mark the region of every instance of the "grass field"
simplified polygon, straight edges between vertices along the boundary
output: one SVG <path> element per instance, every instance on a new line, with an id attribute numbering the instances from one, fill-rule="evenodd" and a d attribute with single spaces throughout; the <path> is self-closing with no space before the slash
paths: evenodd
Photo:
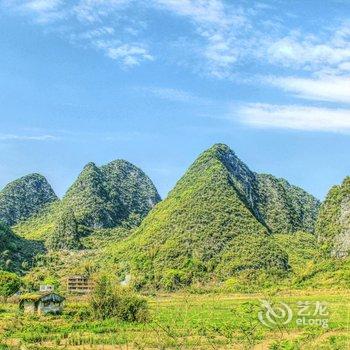
<path id="1" fill-rule="evenodd" d="M 86 320 L 86 303 L 83 299 L 68 298 L 64 312 L 61 316 L 26 316 L 19 313 L 16 303 L 0 304 L 0 349 L 31 349 L 35 350 L 52 349 L 220 349 L 299 349 L 316 350 L 336 349 L 343 350 L 350 349 L 350 291 L 294 291 L 273 296 L 258 294 L 251 295 L 237 294 L 209 294 L 197 295 L 188 293 L 161 295 L 148 298 L 151 309 L 151 322 L 144 324 L 122 323 L 112 319 L 99 322 Z M 266 322 L 266 310 L 261 307 L 261 300 L 269 300 L 273 302 L 274 308 L 280 306 L 280 301 L 286 304 L 293 310 L 293 318 L 286 324 L 282 324 L 286 318 L 281 318 L 277 324 L 271 324 L 270 328 L 262 324 L 257 318 L 260 310 Z M 309 303 L 309 308 L 305 312 L 314 313 L 318 302 L 327 303 L 326 308 L 312 318 L 326 319 L 328 327 L 317 325 L 300 325 L 296 324 L 301 309 L 297 302 Z"/>

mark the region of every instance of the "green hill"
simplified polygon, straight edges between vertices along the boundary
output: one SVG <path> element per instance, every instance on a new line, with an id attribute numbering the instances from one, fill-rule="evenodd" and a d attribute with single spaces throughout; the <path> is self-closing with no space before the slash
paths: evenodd
<path id="1" fill-rule="evenodd" d="M 9 226 L 11 226 L 25 220 L 39 212 L 49 204 L 57 200 L 57 197 L 46 179 L 42 175 L 36 174 L 30 174 L 14 181 L 8 184 L 0 193 L 0 221 Z"/>
<path id="2" fill-rule="evenodd" d="M 84 167 L 82 172 L 66 194 L 62 201 L 62 207 L 71 207 L 79 224 L 93 228 L 108 228 L 115 227 L 131 219 L 136 219 L 141 220 L 160 199 L 159 195 L 155 187 L 149 178 L 138 168 L 126 161 L 122 160 L 117 160 L 98 168 L 94 163 L 90 163 Z"/>
<path id="3" fill-rule="evenodd" d="M 121 274 L 131 274 L 136 287 L 150 286 L 170 289 L 200 281 L 226 279 L 235 274 L 247 270 L 251 271 L 260 270 L 281 273 L 289 271 L 288 256 L 270 234 L 286 228 L 291 232 L 301 227 L 313 230 L 313 220 L 318 208 L 318 201 L 303 191 L 271 176 L 260 176 L 250 170 L 226 145 L 218 144 L 201 154 L 165 199 L 155 207 L 131 236 L 123 242 L 108 248 L 104 254 L 117 265 Z M 302 215 L 296 215 L 310 207 L 310 212 Z M 285 196 L 281 199 L 276 197 L 280 191 Z M 270 192 L 276 192 L 275 196 L 269 198 Z M 279 207 L 274 208 L 276 201 Z"/>
<path id="4" fill-rule="evenodd" d="M 38 242 L 29 241 L 19 237 L 12 232 L 10 228 L 0 223 L 0 270 L 6 270 L 18 272 L 22 272 L 29 269 L 33 263 L 33 259 L 36 254 L 44 251 L 43 246 Z"/>
<path id="5" fill-rule="evenodd" d="M 90 235 L 99 230 L 120 227 L 131 228 L 139 225 L 141 221 L 161 198 L 152 182 L 142 170 L 124 160 L 117 160 L 98 168 L 94 163 L 88 163 L 60 202 L 56 201 L 45 207 L 39 212 L 14 227 L 15 232 L 22 237 L 30 239 L 45 240 L 51 249 L 77 249 L 82 247 L 80 239 Z"/>
<path id="6" fill-rule="evenodd" d="M 341 185 L 332 187 L 321 207 L 316 227 L 316 234 L 326 253 L 334 256 L 343 257 L 349 255 L 350 249 L 350 177 L 346 177 Z"/>

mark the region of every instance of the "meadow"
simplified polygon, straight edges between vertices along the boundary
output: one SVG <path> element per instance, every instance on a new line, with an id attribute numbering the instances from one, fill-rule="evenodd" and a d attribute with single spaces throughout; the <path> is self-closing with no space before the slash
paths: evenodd
<path id="1" fill-rule="evenodd" d="M 13 301 L 0 305 L 0 350 L 89 349 L 252 349 L 290 350 L 294 349 L 321 350 L 336 349 L 343 350 L 350 349 L 350 293 L 346 290 L 331 290 L 309 291 L 304 290 L 269 294 L 237 294 L 184 292 L 171 294 L 162 294 L 155 296 L 147 296 L 151 311 L 151 318 L 149 322 L 142 324 L 121 322 L 114 319 L 95 321 L 89 318 L 86 299 L 68 296 L 63 314 L 59 316 L 34 316 L 24 315 L 19 312 L 17 304 Z M 260 311 L 265 319 L 266 311 L 261 305 L 261 300 L 270 300 L 274 307 L 281 306 L 280 301 L 286 304 L 293 310 L 293 317 L 288 323 L 283 324 L 285 318 L 269 327 L 261 323 L 257 317 Z M 309 306 L 311 317 L 318 302 L 326 303 L 326 309 L 320 311 L 319 317 L 327 320 L 328 328 L 321 325 L 301 325 L 296 322 L 300 311 L 300 302 Z"/>

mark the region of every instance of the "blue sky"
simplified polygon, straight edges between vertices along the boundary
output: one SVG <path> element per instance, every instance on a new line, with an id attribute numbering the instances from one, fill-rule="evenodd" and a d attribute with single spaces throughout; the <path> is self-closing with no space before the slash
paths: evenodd
<path id="1" fill-rule="evenodd" d="M 131 0 L 0 0 L 0 103 L 0 187 L 19 176 L 38 171 L 47 177 L 58 194 L 62 195 L 88 161 L 101 165 L 118 158 L 127 159 L 142 168 L 152 179 L 164 197 L 200 152 L 217 142 L 227 143 L 254 171 L 271 173 L 304 188 L 322 200 L 331 185 L 341 182 L 350 172 L 350 7 L 349 1 L 292 1 L 156 0 L 141 1 Z"/>

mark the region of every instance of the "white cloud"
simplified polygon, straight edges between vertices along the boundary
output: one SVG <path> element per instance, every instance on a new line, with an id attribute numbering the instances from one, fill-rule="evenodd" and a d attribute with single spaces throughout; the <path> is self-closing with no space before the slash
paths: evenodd
<path id="1" fill-rule="evenodd" d="M 134 0 L 83 0 L 71 2 L 67 2 L 62 0 L 28 0 L 24 1 L 14 0 L 5 0 L 5 7 L 15 12 L 30 16 L 37 23 L 50 25 L 50 32 L 57 30 L 61 35 L 65 35 L 72 44 L 101 51 L 108 57 L 119 62 L 125 67 L 131 67 L 139 65 L 144 61 L 152 61 L 154 58 L 144 43 L 129 39 L 137 34 L 137 30 L 132 27 L 133 19 L 122 13 Z M 140 23 L 141 28 L 144 23 Z M 62 27 L 66 30 L 61 31 Z"/>
<path id="2" fill-rule="evenodd" d="M 47 134 L 45 135 L 27 135 L 7 134 L 0 134 L 0 140 L 7 141 L 55 141 L 59 140 L 59 137 Z"/>
<path id="3" fill-rule="evenodd" d="M 175 102 L 192 103 L 208 104 L 210 101 L 204 98 L 195 95 L 186 91 L 180 89 L 161 87 L 143 87 L 136 89 L 143 91 L 161 99 Z"/>
<path id="4" fill-rule="evenodd" d="M 23 1 L 15 0 L 4 0 L 1 4 L 2 6 L 11 11 L 16 13 L 17 12 L 23 15 L 31 15 L 34 21 L 40 24 L 47 24 L 58 20 L 64 18 L 65 15 L 62 9 L 62 5 L 64 4 L 62 0 L 27 0 Z"/>
<path id="5" fill-rule="evenodd" d="M 26 9 L 38 12 L 45 12 L 50 11 L 55 9 L 61 4 L 61 0 L 33 0 L 35 1 L 30 1 L 26 2 L 23 4 L 23 8 L 27 8 Z"/>
<path id="6" fill-rule="evenodd" d="M 302 98 L 307 99 L 323 101 L 327 101 L 345 103 L 350 103 L 350 76 L 322 76 L 317 78 L 280 77 L 269 77 L 265 79 L 265 81 L 286 91 L 291 92 Z"/>
<path id="7" fill-rule="evenodd" d="M 251 61 L 252 66 L 282 66 L 315 73 L 345 74 L 350 71 L 350 23 L 344 23 L 337 27 L 320 28 L 319 32 L 307 33 L 286 26 L 278 7 L 255 2 L 236 2 L 220 0 L 150 0 L 146 2 L 131 0 L 3 0 L 0 5 L 19 13 L 27 15 L 36 22 L 50 24 L 51 32 L 57 30 L 75 45 L 96 49 L 125 66 L 132 67 L 148 61 L 154 60 L 157 55 L 162 55 L 175 47 L 170 56 L 161 58 L 219 78 L 233 77 L 234 69 Z M 161 36 L 152 22 L 159 17 L 160 10 L 166 24 L 169 18 L 169 28 L 172 28 L 172 19 L 182 23 L 175 27 L 174 35 L 166 36 L 157 41 Z"/>
<path id="8" fill-rule="evenodd" d="M 239 108 L 238 115 L 242 123 L 250 125 L 255 127 L 289 129 L 309 131 L 321 131 L 342 132 L 346 133 L 350 132 L 350 109 L 334 109 L 292 105 L 251 104 L 247 104 Z"/>
<path id="9" fill-rule="evenodd" d="M 327 65 L 332 66 L 350 60 L 350 44 L 346 47 L 335 47 L 331 45 L 321 44 L 315 44 L 303 41 L 299 42 L 291 37 L 286 37 L 273 44 L 268 48 L 268 54 L 270 61 L 287 66 L 295 66 L 298 68 L 302 68 L 310 70 L 317 69 L 321 69 Z"/>
<path id="10" fill-rule="evenodd" d="M 336 29 L 330 30 L 323 34 L 321 29 L 319 35 L 315 34 L 309 34 L 298 31 L 293 31 L 288 35 L 269 43 L 266 51 L 269 62 L 289 67 L 315 72 L 333 70 L 333 72 L 343 71 L 344 67 L 348 67 L 350 60 L 350 27 L 349 23 L 344 23 Z"/>
<path id="11" fill-rule="evenodd" d="M 135 66 L 139 65 L 142 61 L 153 61 L 154 57 L 150 54 L 146 48 L 137 43 L 128 44 L 124 44 L 112 41 L 99 40 L 93 43 L 96 47 L 103 50 L 107 56 L 114 60 L 119 60 L 124 66 L 129 67 Z"/>
<path id="12" fill-rule="evenodd" d="M 74 6 L 72 10 L 80 21 L 93 23 L 94 22 L 102 22 L 103 18 L 108 16 L 115 11 L 125 7 L 130 4 L 133 0 L 82 0 L 75 6 Z"/>
<path id="13" fill-rule="evenodd" d="M 204 58 L 207 64 L 206 68 L 211 75 L 221 78 L 230 75 L 230 70 L 242 52 L 243 43 L 240 34 L 249 28 L 249 22 L 245 15 L 243 10 L 237 6 L 227 6 L 223 1 L 217 0 L 208 1 L 206 0 L 154 0 L 153 3 L 157 6 L 174 14 L 189 19 L 194 26 L 195 33 L 203 39 L 205 43 L 199 43 L 196 48 L 200 53 L 202 59 Z"/>
<path id="14" fill-rule="evenodd" d="M 166 9 L 170 10 L 176 14 L 181 16 L 185 16 L 193 20 L 194 22 L 199 23 L 206 25 L 209 23 L 222 27 L 226 27 L 232 22 L 226 14 L 224 5 L 222 1 L 218 0 L 213 0 L 209 1 L 205 0 L 154 0 L 154 3 L 159 5 Z"/>

